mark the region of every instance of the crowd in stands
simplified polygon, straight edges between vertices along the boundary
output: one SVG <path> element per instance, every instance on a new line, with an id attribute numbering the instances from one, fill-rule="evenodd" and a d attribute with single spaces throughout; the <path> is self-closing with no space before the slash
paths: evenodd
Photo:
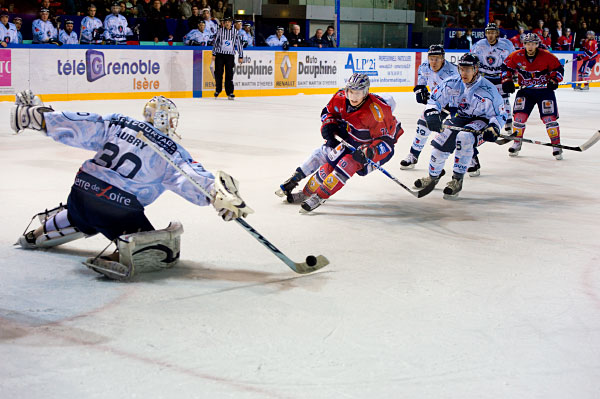
<path id="1" fill-rule="evenodd" d="M 24 35 L 34 43 L 67 44 L 123 44 L 134 41 L 172 42 L 176 40 L 188 45 L 211 46 L 218 28 L 224 19 L 233 17 L 231 5 L 222 0 L 100 0 L 88 2 L 84 0 L 32 0 L 36 19 L 23 21 L 20 17 L 12 17 L 0 26 L 3 47 L 11 43 L 22 43 Z M 255 39 L 253 25 L 250 21 L 235 20 L 234 27 L 240 34 L 244 47 L 255 45 L 293 47 L 303 46 L 310 47 L 336 47 L 335 29 L 330 25 L 325 33 L 322 29 L 316 29 L 314 36 L 310 37 L 301 34 L 299 25 L 293 23 L 286 35 L 284 27 L 277 27 L 271 36 L 259 34 L 258 40 Z M 24 5 L 20 10 L 11 3 L 8 7 L 0 0 L 0 9 L 7 17 L 28 8 Z"/>
<path id="2" fill-rule="evenodd" d="M 581 41 L 585 39 L 588 31 L 600 32 L 600 19 L 599 0 L 577 0 L 573 1 L 559 0 L 490 0 L 490 8 L 489 21 L 494 22 L 501 30 L 508 31 L 533 32 L 538 34 L 546 47 L 558 50 L 572 50 L 580 45 Z M 427 15 L 432 23 L 445 27 L 453 27 L 469 29 L 484 27 L 485 4 L 484 0 L 476 0 L 469 2 L 462 0 L 431 0 Z M 466 48 L 465 40 L 472 41 L 468 32 L 455 41 Z M 564 38 L 571 40 L 571 47 L 565 45 Z"/>

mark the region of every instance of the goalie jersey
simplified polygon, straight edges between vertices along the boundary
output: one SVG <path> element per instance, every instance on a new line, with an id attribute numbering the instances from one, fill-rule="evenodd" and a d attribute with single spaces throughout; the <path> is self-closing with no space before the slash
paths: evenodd
<path id="1" fill-rule="evenodd" d="M 195 162 L 185 149 L 148 123 L 136 120 L 120 114 L 111 114 L 104 117 L 97 114 L 78 112 L 55 112 L 44 113 L 48 137 L 67 145 L 97 152 L 94 157 L 84 162 L 80 170 L 105 183 L 135 196 L 142 206 L 147 206 L 166 190 L 173 191 L 187 200 L 197 205 L 204 206 L 211 203 L 204 195 L 165 160 L 137 136 L 140 132 L 162 150 L 164 154 L 191 176 L 209 192 L 213 189 L 214 176 L 199 163 Z M 107 198 L 117 205 L 121 205 L 118 198 Z M 88 186 L 87 191 L 98 191 Z M 96 196 L 104 196 L 102 192 L 97 192 Z M 76 178 L 75 185 L 79 184 Z"/>

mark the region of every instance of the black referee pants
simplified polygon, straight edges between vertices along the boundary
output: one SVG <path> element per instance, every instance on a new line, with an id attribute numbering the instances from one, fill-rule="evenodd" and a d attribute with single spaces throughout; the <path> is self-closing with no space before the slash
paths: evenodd
<path id="1" fill-rule="evenodd" d="M 223 85 L 223 72 L 225 72 L 225 91 L 228 96 L 233 94 L 234 90 L 233 78 L 234 72 L 235 60 L 234 55 L 224 54 L 217 53 L 215 60 L 215 74 L 216 92 L 219 93 L 222 91 Z"/>

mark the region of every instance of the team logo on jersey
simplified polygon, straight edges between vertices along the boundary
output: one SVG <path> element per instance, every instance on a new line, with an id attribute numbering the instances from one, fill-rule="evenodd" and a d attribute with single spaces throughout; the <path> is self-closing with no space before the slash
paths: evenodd
<path id="1" fill-rule="evenodd" d="M 545 114 L 553 114 L 554 112 L 554 102 L 551 100 L 544 100 L 542 103 L 542 113 Z"/>
<path id="2" fill-rule="evenodd" d="M 464 111 L 470 108 L 470 104 L 465 101 L 464 102 L 464 98 L 458 105 L 459 108 Z"/>
<path id="3" fill-rule="evenodd" d="M 486 57 L 486 62 L 487 62 L 489 66 L 493 66 L 495 63 L 496 62 L 496 58 L 490 55 Z"/>
<path id="4" fill-rule="evenodd" d="M 377 104 L 373 103 L 371 103 L 369 107 L 371 110 L 374 117 L 377 122 L 382 122 L 383 120 L 383 113 L 381 109 Z"/>
<path id="5" fill-rule="evenodd" d="M 118 29 L 121 34 L 123 31 L 123 26 L 118 26 Z"/>
<path id="6" fill-rule="evenodd" d="M 525 98 L 523 97 L 517 97 L 515 100 L 514 106 L 514 110 L 517 111 L 524 110 L 525 106 Z"/>

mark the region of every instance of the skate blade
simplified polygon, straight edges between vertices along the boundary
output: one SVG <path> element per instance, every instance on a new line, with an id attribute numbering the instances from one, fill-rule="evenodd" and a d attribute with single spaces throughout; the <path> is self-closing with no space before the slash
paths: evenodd
<path id="1" fill-rule="evenodd" d="M 280 197 L 284 197 L 285 199 L 286 195 L 282 189 L 280 187 L 279 189 L 275 191 L 275 194 Z"/>
<path id="2" fill-rule="evenodd" d="M 415 168 L 415 164 L 413 164 L 406 166 L 400 165 L 400 169 L 402 170 L 406 170 L 413 169 Z"/>
<path id="3" fill-rule="evenodd" d="M 478 171 L 468 172 L 469 176 L 474 177 L 480 176 L 480 170 L 476 170 Z"/>
<path id="4" fill-rule="evenodd" d="M 563 160 L 563 158 L 562 154 L 558 154 L 560 155 L 556 155 L 554 156 L 556 160 Z"/>
<path id="5" fill-rule="evenodd" d="M 455 193 L 457 194 L 444 194 L 443 199 L 448 200 L 454 200 L 458 199 L 459 193 Z"/>
<path id="6" fill-rule="evenodd" d="M 511 157 L 517 157 L 519 153 L 519 151 L 515 152 L 509 152 L 508 156 L 509 155 Z"/>
<path id="7" fill-rule="evenodd" d="M 85 266 L 100 274 L 112 279 L 122 281 L 126 281 L 130 280 L 133 276 L 133 272 L 132 268 L 128 268 L 118 262 L 101 260 L 101 264 L 93 263 L 93 258 L 88 258 L 86 261 L 82 262 Z M 126 271 L 120 271 L 126 269 Z"/>

